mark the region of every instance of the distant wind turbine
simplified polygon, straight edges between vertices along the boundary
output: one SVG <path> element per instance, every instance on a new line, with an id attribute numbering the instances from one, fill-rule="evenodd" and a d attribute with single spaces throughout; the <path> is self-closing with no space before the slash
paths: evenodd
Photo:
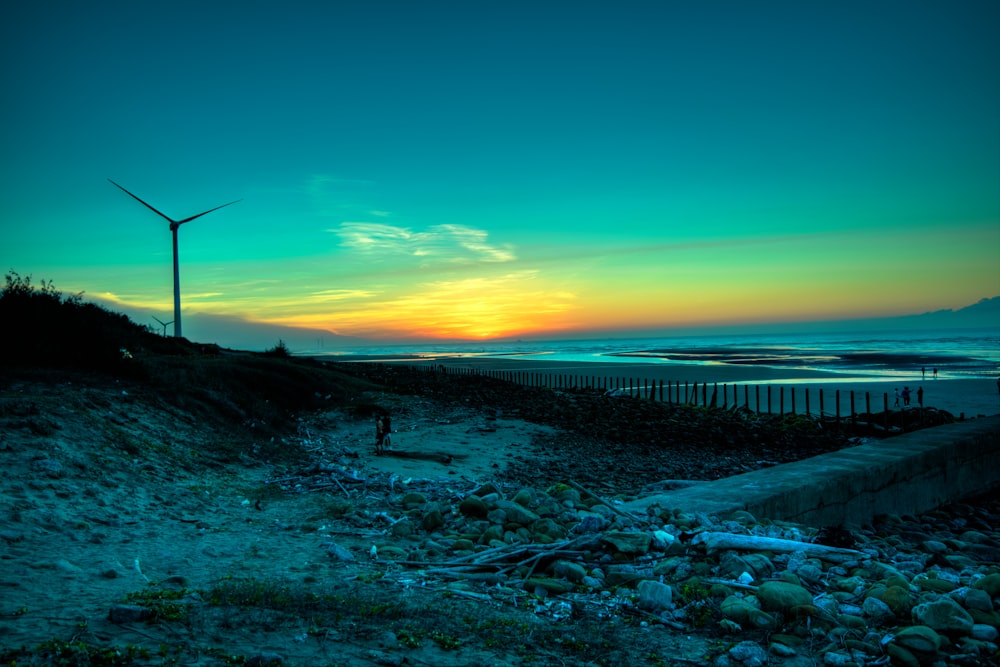
<path id="1" fill-rule="evenodd" d="M 182 337 L 180 301 L 178 250 L 178 229 L 180 225 L 193 220 L 204 215 L 235 203 L 242 200 L 237 200 L 227 203 L 178 221 L 167 216 L 120 185 L 108 178 L 111 183 L 136 200 L 169 222 L 173 240 L 174 316 L 174 337 Z"/>
<path id="2" fill-rule="evenodd" d="M 169 322 L 164 322 L 160 320 L 156 317 L 152 316 L 154 320 L 155 320 L 160 324 L 163 326 L 163 336 L 166 336 L 166 328 L 168 325 L 173 323 L 173 321 Z"/>

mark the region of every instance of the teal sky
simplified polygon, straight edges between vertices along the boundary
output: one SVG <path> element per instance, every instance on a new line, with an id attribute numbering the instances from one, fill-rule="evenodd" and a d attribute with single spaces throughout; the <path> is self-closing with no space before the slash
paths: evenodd
<path id="1" fill-rule="evenodd" d="M 861 318 L 960 308 L 1000 293 L 1000 2 L 979 2 L 378 2 L 24 2 L 0 10 L 3 100 L 0 132 L 0 264 L 108 302 L 143 322 L 172 317 L 171 251 L 168 224 L 106 181 L 109 177 L 173 218 L 183 218 L 235 199 L 243 201 L 180 227 L 181 286 L 187 336 L 198 339 L 197 315 L 322 329 L 343 335 L 395 338 L 483 338 Z"/>

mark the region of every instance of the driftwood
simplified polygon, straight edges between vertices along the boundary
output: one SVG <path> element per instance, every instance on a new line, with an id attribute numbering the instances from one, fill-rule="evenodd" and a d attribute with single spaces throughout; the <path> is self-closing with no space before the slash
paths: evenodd
<path id="1" fill-rule="evenodd" d="M 506 545 L 437 564 L 437 566 L 424 570 L 427 574 L 453 578 L 473 579 L 494 577 L 506 575 L 522 567 L 528 567 L 527 573 L 519 579 L 523 581 L 531 577 L 538 566 L 543 560 L 559 558 L 580 559 L 586 553 L 571 548 L 590 536 L 583 536 L 572 539 L 544 545 L 538 544 L 526 544 Z M 395 561 L 399 564 L 426 568 L 429 563 L 416 561 Z"/>
<path id="2" fill-rule="evenodd" d="M 697 534 L 692 540 L 692 544 L 703 544 L 708 552 L 724 550 L 755 551 L 767 551 L 785 553 L 802 552 L 811 557 L 816 557 L 833 562 L 853 559 L 864 556 L 863 552 L 852 549 L 848 549 L 792 540 L 752 535 L 745 535 L 710 531 Z"/>

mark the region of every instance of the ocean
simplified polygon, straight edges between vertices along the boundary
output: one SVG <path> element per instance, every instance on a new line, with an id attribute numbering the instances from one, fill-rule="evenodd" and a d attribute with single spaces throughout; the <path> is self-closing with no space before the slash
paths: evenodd
<path id="1" fill-rule="evenodd" d="M 584 340 L 526 340 L 466 343 L 432 343 L 363 346 L 334 351 L 328 349 L 299 353 L 317 357 L 364 358 L 370 361 L 431 360 L 445 358 L 512 358 L 580 362 L 621 362 L 659 364 L 753 365 L 783 369 L 807 369 L 884 379 L 921 376 L 951 379 L 995 378 L 1000 376 L 1000 329 L 962 329 L 917 331 L 766 334 L 608 338 Z"/>

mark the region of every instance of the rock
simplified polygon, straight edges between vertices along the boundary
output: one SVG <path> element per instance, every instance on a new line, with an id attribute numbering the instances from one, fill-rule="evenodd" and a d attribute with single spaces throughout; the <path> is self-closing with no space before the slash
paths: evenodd
<path id="1" fill-rule="evenodd" d="M 500 496 L 501 494 L 500 490 L 492 483 L 486 483 L 474 490 L 473 494 L 482 498 L 492 495 Z"/>
<path id="2" fill-rule="evenodd" d="M 672 591 L 670 586 L 653 580 L 642 580 L 637 587 L 639 596 L 638 605 L 640 608 L 655 612 L 670 608 L 672 605 Z"/>
<path id="3" fill-rule="evenodd" d="M 279 654 L 271 652 L 263 652 L 247 658 L 246 663 L 247 667 L 281 667 L 284 663 L 284 658 Z"/>
<path id="4" fill-rule="evenodd" d="M 986 612 L 991 612 L 993 607 L 990 595 L 984 590 L 972 588 L 965 591 L 964 606 L 968 609 L 974 609 Z"/>
<path id="5" fill-rule="evenodd" d="M 625 554 L 632 554 L 643 555 L 648 552 L 652 539 L 648 533 L 641 532 L 607 531 L 602 535 L 601 540 L 611 545 L 618 551 Z"/>
<path id="6" fill-rule="evenodd" d="M 679 547 L 681 542 L 673 535 L 661 530 L 655 530 L 652 536 L 652 547 L 654 550 L 671 553 L 676 553 L 675 547 Z"/>
<path id="7" fill-rule="evenodd" d="M 794 607 L 809 606 L 813 603 L 812 597 L 808 590 L 795 584 L 781 581 L 767 581 L 760 585 L 757 592 L 757 596 L 761 603 L 761 607 L 766 611 L 774 611 L 787 612 Z"/>
<path id="8" fill-rule="evenodd" d="M 1000 633 L 994 626 L 983 624 L 974 624 L 971 633 L 972 638 L 981 641 L 996 643 Z"/>
<path id="9" fill-rule="evenodd" d="M 991 598 L 996 598 L 1000 597 L 1000 573 L 991 573 L 975 581 L 972 586 L 976 589 L 985 591 Z"/>
<path id="10" fill-rule="evenodd" d="M 435 508 L 424 514 L 421 521 L 421 527 L 428 533 L 433 532 L 444 525 L 444 519 L 440 509 Z"/>
<path id="11" fill-rule="evenodd" d="M 564 527 L 554 520 L 549 518 L 543 518 L 531 524 L 531 529 L 535 536 L 536 541 L 542 536 L 548 537 L 550 541 L 562 539 L 566 536 L 566 531 Z"/>
<path id="12" fill-rule="evenodd" d="M 947 545 L 939 541 L 933 540 L 925 540 L 922 545 L 927 552 L 934 554 L 943 554 L 947 553 L 948 549 Z"/>
<path id="13" fill-rule="evenodd" d="M 901 629 L 892 640 L 892 644 L 899 646 L 914 654 L 935 654 L 944 641 L 942 637 L 930 627 L 922 625 L 916 625 Z"/>
<path id="14" fill-rule="evenodd" d="M 886 646 L 886 651 L 891 659 L 891 664 L 897 667 L 920 667 L 921 663 L 911 651 L 895 643 L 891 643 Z"/>
<path id="15" fill-rule="evenodd" d="M 519 490 L 513 497 L 511 501 L 527 508 L 535 499 L 535 490 L 529 487 Z"/>
<path id="16" fill-rule="evenodd" d="M 975 624 L 985 624 L 1000 629 L 1000 613 L 993 611 L 985 612 L 978 609 L 971 608 L 967 610 L 973 619 Z"/>
<path id="17" fill-rule="evenodd" d="M 762 667 L 768 663 L 768 659 L 767 652 L 758 644 L 752 641 L 742 641 L 728 651 L 728 656 L 745 667 Z"/>
<path id="18" fill-rule="evenodd" d="M 330 557 L 335 560 L 345 562 L 350 562 L 355 560 L 355 556 L 350 550 L 335 543 L 329 543 L 327 546 L 327 552 Z"/>
<path id="19" fill-rule="evenodd" d="M 967 636 L 971 633 L 974 622 L 972 617 L 953 600 L 945 595 L 932 601 L 915 606 L 912 611 L 912 617 L 915 623 L 926 626 L 940 633 Z"/>
<path id="20" fill-rule="evenodd" d="M 427 503 L 426 497 L 422 494 L 414 492 L 411 492 L 404 495 L 400 500 L 402 504 L 410 508 L 420 507 Z"/>
<path id="21" fill-rule="evenodd" d="M 893 612 L 897 617 L 904 618 L 909 618 L 912 608 L 913 601 L 908 589 L 901 586 L 892 585 L 887 587 L 882 593 L 882 600 Z"/>
<path id="22" fill-rule="evenodd" d="M 553 567 L 553 574 L 558 577 L 563 578 L 575 583 L 582 583 L 587 573 L 585 568 L 577 563 L 563 560 L 556 562 Z"/>
<path id="23" fill-rule="evenodd" d="M 772 641 L 769 647 L 771 653 L 779 657 L 786 658 L 790 658 L 797 655 L 797 651 L 792 647 L 777 641 Z"/>
<path id="24" fill-rule="evenodd" d="M 548 594 L 560 594 L 569 592 L 573 590 L 573 585 L 567 582 L 547 577 L 534 577 L 526 580 L 523 585 L 524 590 L 530 591 L 536 593 L 541 590 Z"/>
<path id="25" fill-rule="evenodd" d="M 150 608 L 134 605 L 116 604 L 110 608 L 108 616 L 109 621 L 116 624 L 126 624 L 153 619 L 156 613 Z"/>
<path id="26" fill-rule="evenodd" d="M 529 526 L 540 518 L 537 514 L 515 502 L 504 500 L 499 500 L 496 505 L 497 509 L 501 510 L 506 513 L 506 521 L 518 524 L 522 526 Z"/>
<path id="27" fill-rule="evenodd" d="M 889 624 L 894 619 L 894 614 L 891 608 L 885 602 L 873 597 L 867 597 L 862 605 L 862 612 L 876 627 Z"/>
<path id="28" fill-rule="evenodd" d="M 829 651 L 823 655 L 823 664 L 832 667 L 845 667 L 853 662 L 851 656 L 839 652 Z"/>
<path id="29" fill-rule="evenodd" d="M 942 593 L 946 593 L 956 589 L 957 587 L 953 582 L 921 574 L 914 577 L 912 583 L 922 590 Z"/>
<path id="30" fill-rule="evenodd" d="M 604 517 L 596 514 L 591 514 L 583 514 L 578 524 L 574 527 L 572 532 L 584 534 L 601 532 L 606 529 L 609 524 L 608 520 Z"/>
<path id="31" fill-rule="evenodd" d="M 470 517 L 478 517 L 483 518 L 487 516 L 488 508 L 480 496 L 473 494 L 463 499 L 459 505 L 459 511 L 462 515 Z"/>
<path id="32" fill-rule="evenodd" d="M 771 629 L 777 626 L 774 617 L 742 598 L 732 595 L 723 600 L 720 609 L 723 616 L 739 624 L 745 628 Z"/>
<path id="33" fill-rule="evenodd" d="M 981 545 L 990 543 L 991 541 L 990 537 L 978 531 L 972 530 L 963 533 L 958 537 L 961 541 L 973 544 L 977 544 Z"/>

